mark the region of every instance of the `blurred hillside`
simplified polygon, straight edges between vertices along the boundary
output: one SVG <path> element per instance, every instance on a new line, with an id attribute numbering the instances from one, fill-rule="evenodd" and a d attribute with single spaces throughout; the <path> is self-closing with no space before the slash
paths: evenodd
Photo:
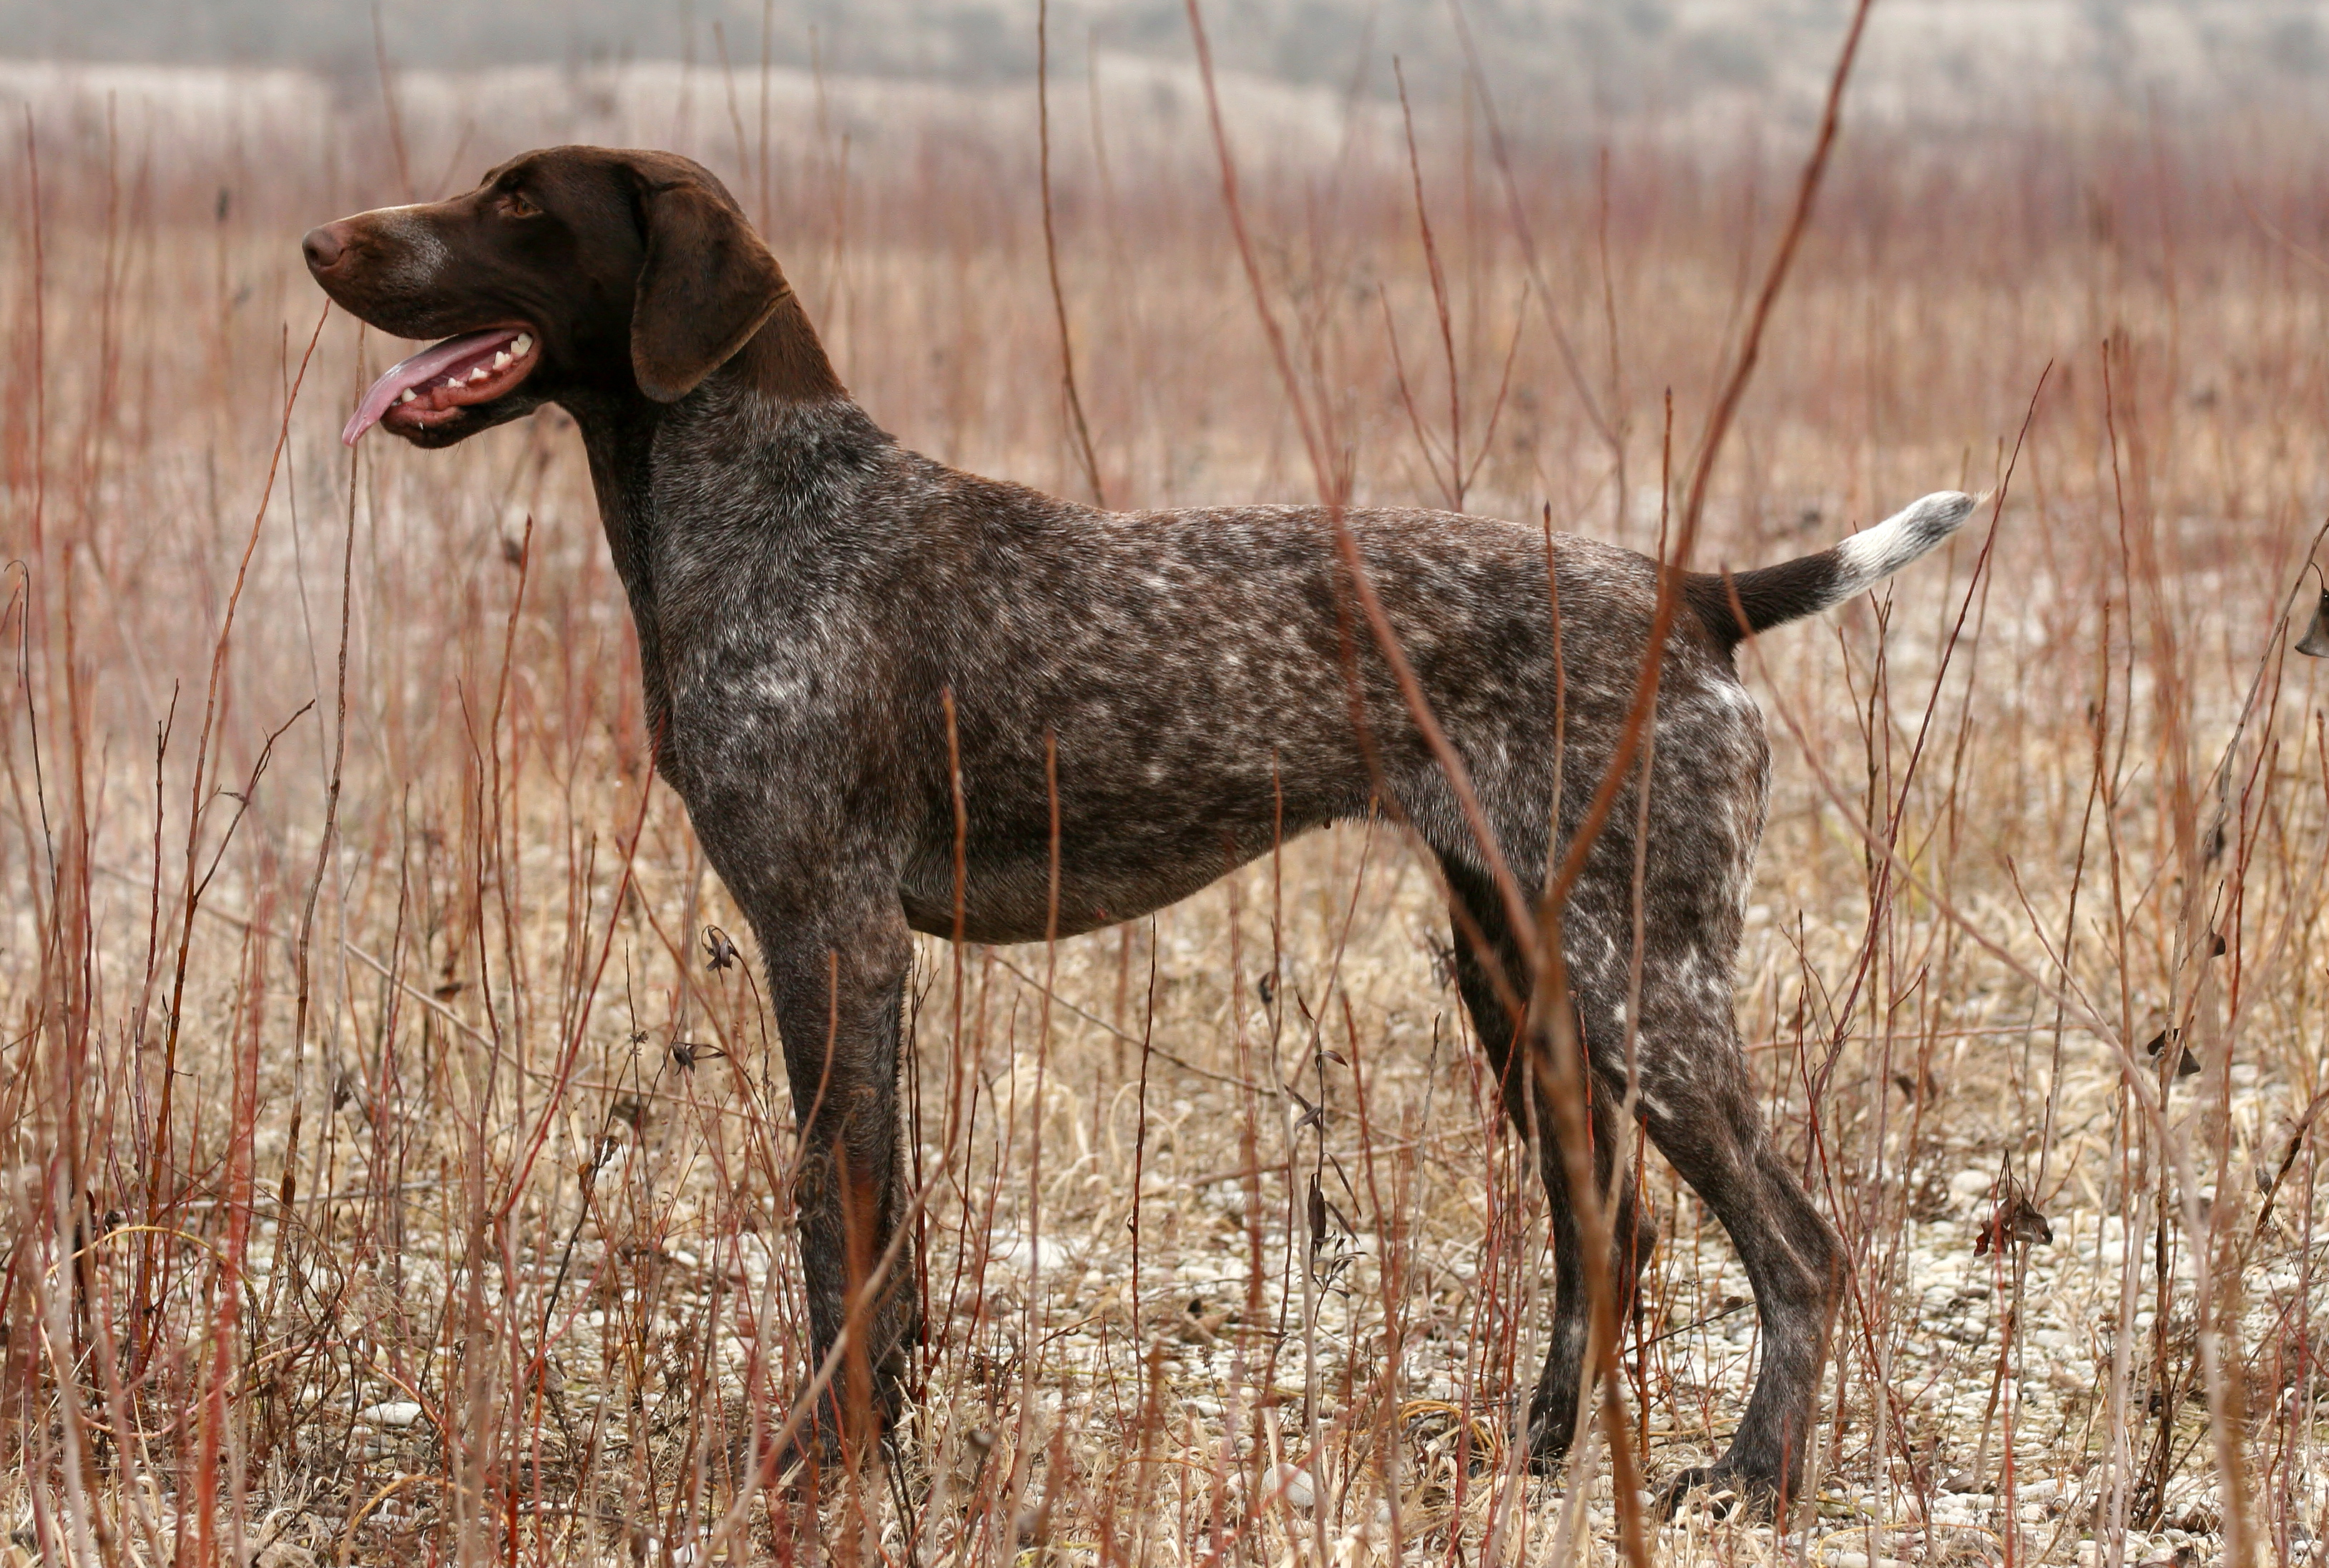
<path id="1" fill-rule="evenodd" d="M 399 66 L 462 70 L 537 64 L 574 67 L 655 61 L 758 69 L 760 63 L 847 75 L 976 83 L 1024 79 L 1032 70 L 1035 0 L 504 0 L 493 5 L 373 5 L 363 0 L 0 0 L 0 56 L 28 59 L 306 67 L 330 74 L 371 74 L 381 45 Z M 2329 4 L 2322 0 L 1885 0 L 1872 27 L 1860 90 L 1869 106 L 1913 121 L 1985 117 L 2079 93 L 2177 106 L 2231 103 L 2316 90 L 2329 77 Z M 1465 0 L 1464 9 L 1495 90 L 1522 99 L 1551 97 L 1571 114 L 1673 114 L 1747 92 L 1772 104 L 1814 94 L 1849 5 L 1846 0 Z M 1206 16 L 1222 65 L 1283 82 L 1388 95 L 1395 56 L 1414 82 L 1438 91 L 1461 74 L 1462 48 L 1445 0 L 1214 0 Z M 1096 52 L 1186 62 L 1191 47 L 1182 0 L 1055 0 L 1054 55 L 1068 74 Z"/>

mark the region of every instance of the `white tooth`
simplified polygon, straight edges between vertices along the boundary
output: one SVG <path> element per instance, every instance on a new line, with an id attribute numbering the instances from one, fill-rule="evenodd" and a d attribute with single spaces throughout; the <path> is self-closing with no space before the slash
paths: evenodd
<path id="1" fill-rule="evenodd" d="M 506 367 L 512 361 L 512 356 L 506 350 L 496 354 L 492 363 L 492 369 L 498 370 Z"/>
<path id="2" fill-rule="evenodd" d="M 465 385 L 464 380 L 457 377 L 448 377 L 445 383 L 446 387 L 457 389 Z"/>
<path id="3" fill-rule="evenodd" d="M 401 394 L 397 401 L 401 403 L 410 402 L 415 401 L 416 394 L 413 389 L 408 387 Z"/>
<path id="4" fill-rule="evenodd" d="M 486 365 L 478 365 L 472 370 L 467 379 L 472 383 L 486 379 L 490 373 Z"/>
<path id="5" fill-rule="evenodd" d="M 521 334 L 514 341 L 512 346 L 514 353 L 521 356 L 530 352 L 533 341 L 529 334 Z"/>

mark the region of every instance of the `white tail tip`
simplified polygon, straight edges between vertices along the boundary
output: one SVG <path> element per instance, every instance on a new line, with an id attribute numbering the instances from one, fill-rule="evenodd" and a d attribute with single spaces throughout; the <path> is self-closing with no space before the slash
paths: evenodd
<path id="1" fill-rule="evenodd" d="M 1979 504 L 1979 497 L 1960 492 L 1947 491 L 1927 495 L 1879 524 L 1842 542 L 1835 547 L 1841 570 L 1835 590 L 1837 600 L 1859 593 L 1931 551 L 1956 532 Z"/>

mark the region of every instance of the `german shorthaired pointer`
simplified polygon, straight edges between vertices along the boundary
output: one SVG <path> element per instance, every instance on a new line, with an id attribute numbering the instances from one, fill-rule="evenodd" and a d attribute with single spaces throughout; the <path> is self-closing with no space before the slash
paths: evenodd
<path id="1" fill-rule="evenodd" d="M 1338 568 L 1334 520 L 1319 507 L 1263 506 L 1115 515 L 948 468 L 899 446 L 850 399 L 778 266 L 714 175 L 672 154 L 567 146 L 520 156 L 454 200 L 360 213 L 305 237 L 312 275 L 345 309 L 391 335 L 445 338 L 383 374 L 346 425 L 350 443 L 375 424 L 420 448 L 445 447 L 555 401 L 580 423 L 612 555 L 635 614 L 655 757 L 761 943 L 802 1137 L 797 1197 L 814 1346 L 826 1355 L 862 1296 L 844 1397 L 819 1418 L 856 1432 L 895 1403 L 919 1325 L 911 1258 L 870 1293 L 851 1291 L 891 1243 L 906 1208 L 896 1106 L 902 997 L 915 930 L 995 944 L 1093 930 L 1182 899 L 1299 831 L 1394 809 L 1438 856 L 1457 910 L 1459 988 L 1524 1129 L 1533 1074 L 1512 1069 L 1528 970 L 1485 853 Z M 1763 1325 L 1762 1366 L 1728 1453 L 1698 1480 L 1766 1496 L 1800 1493 L 1811 1414 L 1845 1267 L 1840 1242 L 1768 1137 L 1732 1017 L 1733 960 L 1767 796 L 1768 743 L 1731 656 L 1741 637 L 1836 604 L 1936 547 L 1968 515 L 1973 498 L 1945 492 L 1817 555 L 1730 577 L 1693 574 L 1664 654 L 1656 710 L 1638 1025 L 1639 1112 L 1652 1139 L 1723 1223 L 1749 1269 Z M 1617 745 L 1654 617 L 1655 564 L 1634 553 L 1499 521 L 1418 509 L 1352 509 L 1344 517 L 1373 591 L 1528 901 L 1541 894 L 1555 808 L 1565 845 Z M 1567 902 L 1562 950 L 1592 1071 L 1591 1129 L 1606 1167 L 1624 1086 L 1637 808 L 1620 795 Z M 1532 1405 L 1534 1450 L 1548 1460 L 1566 1448 L 1579 1403 L 1589 1308 L 1558 1151 L 1545 1148 L 1559 1272 L 1551 1348 Z M 1625 1184 L 1616 1225 L 1619 1289 L 1628 1300 L 1655 1231 Z"/>

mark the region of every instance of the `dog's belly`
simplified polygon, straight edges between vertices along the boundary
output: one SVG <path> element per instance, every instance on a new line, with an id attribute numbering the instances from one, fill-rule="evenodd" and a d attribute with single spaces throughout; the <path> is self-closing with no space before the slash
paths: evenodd
<path id="1" fill-rule="evenodd" d="M 954 842 L 933 833 L 921 840 L 901 870 L 900 894 L 910 925 L 921 932 L 986 943 L 1029 942 L 1079 934 L 1143 916 L 1193 894 L 1280 844 L 1349 812 L 1323 808 L 1285 813 L 1225 811 L 1209 820 L 1164 827 L 1153 822 L 1101 833 L 1062 832 L 1055 910 L 1047 834 L 972 836 L 966 847 L 959 900 Z"/>
<path id="2" fill-rule="evenodd" d="M 918 931 L 983 943 L 1005 944 L 1043 940 L 1051 929 L 1047 869 L 1039 863 L 969 879 L 958 922 L 951 891 L 938 891 L 938 883 L 952 883 L 952 867 L 918 866 L 915 881 L 900 890 L 909 922 Z M 1202 890 L 1226 872 L 1216 859 L 1195 875 L 1188 866 L 1164 868 L 1182 874 L 1136 878 L 1075 875 L 1061 872 L 1057 936 L 1077 935 L 1144 915 Z"/>

